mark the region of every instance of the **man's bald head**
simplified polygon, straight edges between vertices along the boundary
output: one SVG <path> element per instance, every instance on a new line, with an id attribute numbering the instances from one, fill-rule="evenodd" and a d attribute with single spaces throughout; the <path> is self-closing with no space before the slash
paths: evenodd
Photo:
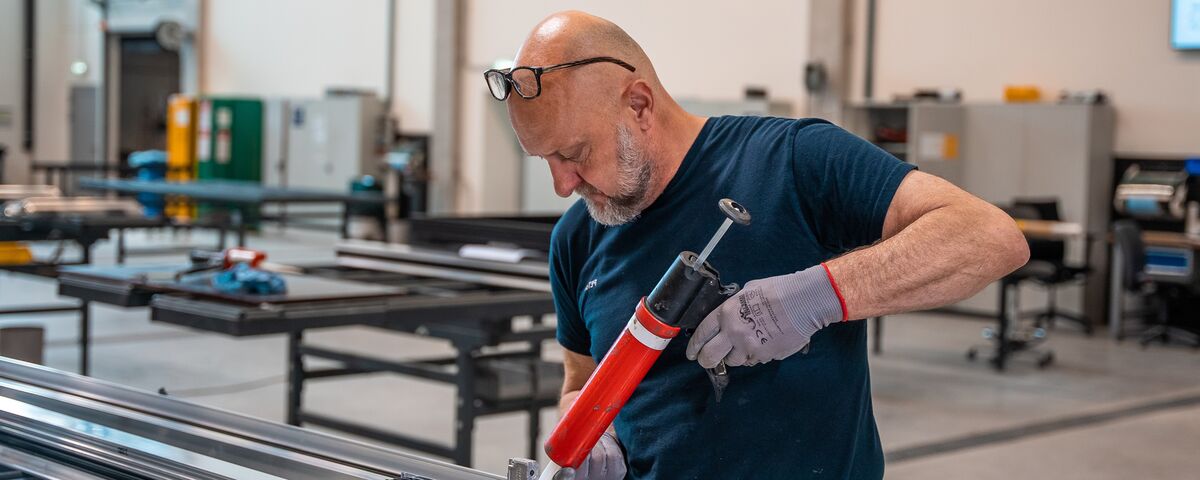
<path id="1" fill-rule="evenodd" d="M 517 65 L 548 65 L 601 56 L 615 57 L 635 66 L 640 77 L 658 81 L 652 74 L 653 68 L 649 59 L 639 44 L 619 26 L 605 19 L 580 11 L 566 11 L 553 14 L 537 24 L 519 51 L 516 60 Z"/>
<path id="2" fill-rule="evenodd" d="M 634 66 L 636 71 L 631 72 L 615 64 L 610 63 L 559 70 L 543 76 L 542 94 L 548 98 L 545 102 L 526 102 L 518 107 L 540 107 L 547 103 L 571 102 L 576 105 L 594 100 L 612 104 L 618 87 L 631 80 L 643 80 L 657 92 L 665 95 L 652 63 L 640 45 L 623 29 L 609 20 L 580 11 L 565 11 L 550 15 L 536 25 L 520 48 L 515 59 L 516 66 L 548 66 L 597 57 L 612 57 Z"/>
<path id="3" fill-rule="evenodd" d="M 575 191 L 585 199 L 594 219 L 606 224 L 623 223 L 633 218 L 655 198 L 677 166 L 674 156 L 681 127 L 697 129 L 695 122 L 670 97 L 662 86 L 646 53 L 623 29 L 608 20 L 578 11 L 567 11 L 551 15 L 537 24 L 520 49 L 514 63 L 519 67 L 545 67 L 600 57 L 611 57 L 634 66 L 634 72 L 612 62 L 597 62 L 548 71 L 541 76 L 541 94 L 529 100 L 515 94 L 509 96 L 507 102 L 510 120 L 522 146 L 529 154 L 545 158 L 549 164 L 557 193 L 565 197 Z"/>

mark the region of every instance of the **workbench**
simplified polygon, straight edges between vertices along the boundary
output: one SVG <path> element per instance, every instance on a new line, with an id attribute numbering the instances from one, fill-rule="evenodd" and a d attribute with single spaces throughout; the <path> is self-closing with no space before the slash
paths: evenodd
<path id="1" fill-rule="evenodd" d="M 237 246 L 246 246 L 247 218 L 247 212 L 267 204 L 355 204 L 382 205 L 385 198 L 380 192 L 359 192 L 345 193 L 315 189 L 270 187 L 251 182 L 228 180 L 201 180 L 185 182 L 91 178 L 79 178 L 79 188 L 86 189 L 131 194 L 153 194 L 185 197 L 198 202 L 212 202 L 230 210 L 230 223 L 237 234 Z"/>
<path id="2" fill-rule="evenodd" d="M 125 307 L 150 306 L 152 320 L 235 337 L 286 334 L 288 371 L 287 422 L 293 425 L 317 425 L 446 457 L 461 465 L 471 465 L 474 420 L 482 416 L 521 411 L 529 413 L 529 456 L 536 456 L 540 409 L 556 405 L 562 366 L 541 360 L 542 342 L 554 337 L 555 325 L 543 318 L 554 310 L 549 290 L 534 290 L 454 278 L 447 268 L 424 274 L 396 273 L 343 266 L 288 267 L 289 294 L 275 297 L 214 295 L 171 285 L 171 278 L 187 264 L 132 267 L 76 267 L 63 269 L 58 281 L 60 295 Z M 455 385 L 457 400 L 454 444 L 446 445 L 304 410 L 303 389 L 309 380 L 387 372 Z M 304 335 L 311 330 L 364 325 L 387 331 L 447 340 L 455 349 L 454 356 L 397 361 L 305 344 Z M 305 363 L 310 358 L 328 359 L 340 364 L 335 368 L 311 369 Z M 409 247 L 427 259 L 422 268 L 429 268 L 428 259 L 448 254 Z M 519 344 L 524 348 L 486 351 L 501 344 Z"/>
<path id="3" fill-rule="evenodd" d="M 110 231 L 115 229 L 156 227 L 161 224 L 161 220 L 127 216 L 67 216 L 0 217 L 0 242 L 26 242 L 69 241 L 78 244 L 81 250 L 79 260 L 63 261 L 59 258 L 18 265 L 0 265 L 0 269 L 45 278 L 57 278 L 59 267 L 71 265 L 86 265 L 91 263 L 93 246 L 98 242 L 109 238 Z M 0 316 L 71 312 L 78 312 L 80 333 L 79 344 L 81 352 L 78 371 L 85 376 L 89 373 L 90 327 L 89 301 L 83 300 L 77 305 L 34 305 L 0 309 Z"/>

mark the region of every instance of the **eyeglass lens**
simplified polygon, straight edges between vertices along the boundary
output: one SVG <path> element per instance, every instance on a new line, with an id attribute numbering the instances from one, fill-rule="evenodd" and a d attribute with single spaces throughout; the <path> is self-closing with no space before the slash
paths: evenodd
<path id="1" fill-rule="evenodd" d="M 504 100 L 508 93 L 508 84 L 502 72 L 496 71 L 492 71 L 487 74 L 486 78 L 490 91 L 495 98 L 499 100 Z"/>
<path id="2" fill-rule="evenodd" d="M 535 71 L 529 68 L 517 68 L 512 70 L 510 75 L 518 93 L 523 97 L 530 98 L 538 95 L 538 83 Z"/>

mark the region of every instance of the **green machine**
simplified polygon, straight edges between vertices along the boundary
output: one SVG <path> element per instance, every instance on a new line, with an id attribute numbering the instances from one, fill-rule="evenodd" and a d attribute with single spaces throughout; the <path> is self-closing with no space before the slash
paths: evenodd
<path id="1" fill-rule="evenodd" d="M 259 99 L 231 97 L 207 96 L 199 100 L 196 151 L 196 178 L 201 181 L 208 180 L 234 180 L 260 183 L 262 179 L 264 116 L 263 102 Z M 248 209 L 247 213 L 251 218 L 242 219 L 251 225 L 258 216 L 257 209 Z M 201 215 L 211 212 L 215 204 L 199 205 Z"/>

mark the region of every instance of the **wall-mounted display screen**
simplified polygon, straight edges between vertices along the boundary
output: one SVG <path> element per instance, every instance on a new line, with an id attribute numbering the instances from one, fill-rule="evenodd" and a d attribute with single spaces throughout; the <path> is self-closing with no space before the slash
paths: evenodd
<path id="1" fill-rule="evenodd" d="M 1172 0 L 1171 17 L 1171 43 L 1173 48 L 1183 50 L 1200 50 L 1200 0 Z"/>

